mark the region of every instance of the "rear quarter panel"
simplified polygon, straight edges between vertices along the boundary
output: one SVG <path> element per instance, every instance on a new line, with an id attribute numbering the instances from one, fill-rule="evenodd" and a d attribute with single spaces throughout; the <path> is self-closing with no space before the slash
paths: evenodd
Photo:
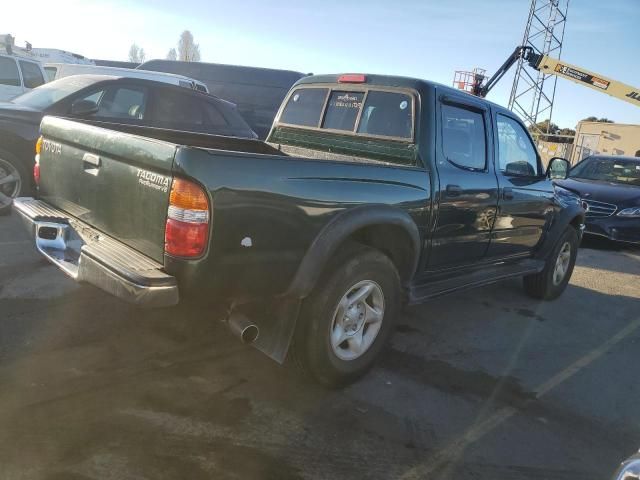
<path id="1" fill-rule="evenodd" d="M 424 236 L 422 228 L 428 218 L 431 194 L 429 175 L 426 169 L 367 163 L 340 162 L 287 157 L 211 152 L 199 149 L 179 149 L 175 163 L 175 175 L 197 179 L 208 190 L 213 207 L 210 248 L 203 258 L 195 261 L 185 261 L 165 257 L 165 263 L 168 272 L 177 276 L 181 287 L 181 294 L 216 292 L 216 296 L 238 299 L 278 295 L 287 289 L 305 253 L 322 228 L 334 217 L 351 208 L 365 204 L 387 204 L 406 211 L 414 220 Z"/>

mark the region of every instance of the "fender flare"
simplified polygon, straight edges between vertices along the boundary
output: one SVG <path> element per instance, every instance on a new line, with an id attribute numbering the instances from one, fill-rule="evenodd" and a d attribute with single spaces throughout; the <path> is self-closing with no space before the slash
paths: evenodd
<path id="1" fill-rule="evenodd" d="M 568 226 L 578 219 L 582 226 L 585 220 L 585 213 L 582 207 L 576 204 L 572 204 L 563 207 L 560 211 L 554 218 L 550 227 L 538 251 L 535 255 L 535 258 L 546 260 L 556 245 L 559 238 Z M 583 231 L 579 231 L 578 234 L 580 238 Z"/>
<path id="2" fill-rule="evenodd" d="M 415 222 L 406 211 L 387 205 L 377 204 L 359 206 L 343 211 L 332 219 L 320 232 L 314 240 L 303 258 L 285 296 L 291 297 L 304 298 L 311 292 L 327 263 L 333 255 L 340 244 L 345 241 L 348 237 L 361 228 L 378 225 L 386 225 L 400 227 L 408 235 L 413 249 L 411 265 L 407 277 L 411 278 L 416 271 L 421 250 L 421 243 L 419 231 Z"/>

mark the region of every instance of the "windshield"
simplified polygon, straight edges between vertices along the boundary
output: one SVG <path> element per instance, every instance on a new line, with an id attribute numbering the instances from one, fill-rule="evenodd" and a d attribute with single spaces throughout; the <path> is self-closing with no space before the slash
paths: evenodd
<path id="1" fill-rule="evenodd" d="M 67 77 L 47 83 L 13 99 L 12 103 L 29 107 L 40 110 L 45 109 L 57 102 L 89 86 L 102 80 L 102 78 L 91 76 L 73 76 Z"/>
<path id="2" fill-rule="evenodd" d="M 640 186 L 640 160 L 599 157 L 591 157 L 584 160 L 571 170 L 570 177 L 573 178 Z"/>

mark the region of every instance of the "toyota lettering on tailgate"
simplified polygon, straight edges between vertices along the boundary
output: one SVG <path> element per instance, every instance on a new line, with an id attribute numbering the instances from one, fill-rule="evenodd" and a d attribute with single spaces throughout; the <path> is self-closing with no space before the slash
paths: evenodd
<path id="1" fill-rule="evenodd" d="M 44 151 L 52 153 L 52 154 L 61 155 L 62 151 L 62 145 L 59 143 L 55 142 L 45 139 L 43 139 L 42 146 Z"/>

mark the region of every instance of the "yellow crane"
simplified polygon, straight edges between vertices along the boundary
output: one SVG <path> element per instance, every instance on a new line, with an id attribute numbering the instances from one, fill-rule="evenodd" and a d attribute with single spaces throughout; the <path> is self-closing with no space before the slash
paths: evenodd
<path id="1" fill-rule="evenodd" d="M 533 68 L 545 74 L 553 75 L 570 80 L 578 84 L 585 86 L 640 107 L 640 89 L 587 70 L 583 68 L 546 55 L 536 54 L 531 46 L 519 46 L 496 72 L 486 83 L 481 79 L 474 84 L 472 93 L 483 98 L 521 57 Z"/>

